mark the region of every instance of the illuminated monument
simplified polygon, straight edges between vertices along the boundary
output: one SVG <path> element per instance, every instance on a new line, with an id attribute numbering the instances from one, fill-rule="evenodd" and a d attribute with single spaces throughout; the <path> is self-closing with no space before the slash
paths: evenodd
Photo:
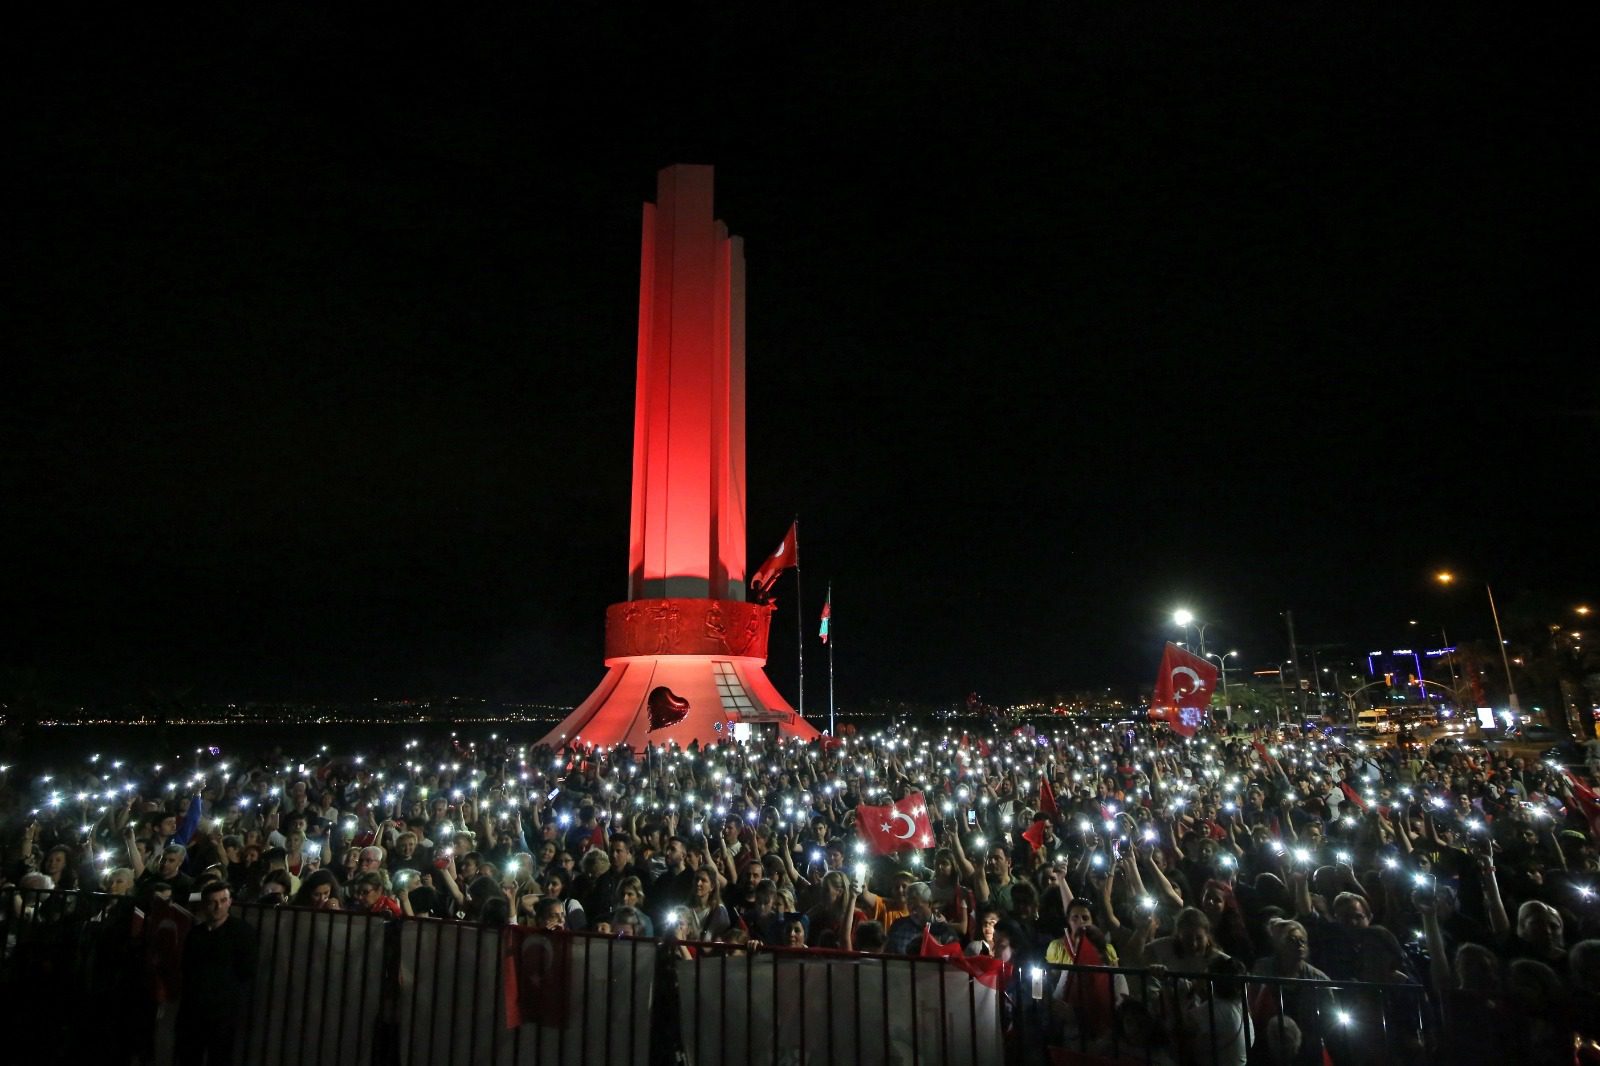
<path id="1" fill-rule="evenodd" d="M 634 439 L 628 599 L 607 608 L 605 633 L 605 677 L 591 695 L 542 740 L 549 744 L 632 745 L 720 741 L 762 725 L 808 740 L 819 734 L 782 698 L 764 672 L 772 606 L 746 602 L 746 552 L 744 277 L 742 242 L 713 217 L 712 167 L 679 165 L 660 171 L 656 203 L 644 205 Z"/>

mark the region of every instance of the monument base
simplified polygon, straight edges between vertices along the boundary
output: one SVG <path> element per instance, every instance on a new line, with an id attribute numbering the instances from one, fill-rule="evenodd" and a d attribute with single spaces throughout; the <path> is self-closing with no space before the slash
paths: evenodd
<path id="1" fill-rule="evenodd" d="M 820 735 L 778 692 L 764 672 L 772 606 L 739 601 L 704 599 L 630 600 L 607 608 L 605 676 L 592 694 L 539 742 L 557 747 L 569 744 L 608 747 L 624 743 L 637 750 L 652 745 L 728 742 L 750 728 L 775 729 L 781 734 L 808 741 Z M 688 702 L 688 711 L 679 722 L 651 731 L 648 696 L 662 686 Z"/>

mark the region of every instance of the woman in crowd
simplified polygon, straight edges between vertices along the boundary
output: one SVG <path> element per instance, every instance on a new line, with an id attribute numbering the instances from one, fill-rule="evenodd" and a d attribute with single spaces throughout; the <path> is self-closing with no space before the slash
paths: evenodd
<path id="1" fill-rule="evenodd" d="M 698 933 L 698 938 L 715 940 L 721 937 L 733 924 L 727 909 L 721 902 L 715 876 L 708 867 L 702 866 L 695 874 L 691 887 L 691 895 L 684 908 Z"/>
<path id="2" fill-rule="evenodd" d="M 1301 1044 L 1296 1062 L 1312 1064 L 1320 1063 L 1326 1034 L 1336 1017 L 1333 999 L 1327 990 L 1309 989 L 1305 986 L 1268 982 L 1256 985 L 1249 1005 L 1252 1018 L 1258 1026 L 1279 1015 L 1293 1019 L 1300 1035 Z M 1273 953 L 1256 961 L 1250 972 L 1261 977 L 1327 981 L 1329 976 L 1310 964 L 1309 934 L 1300 922 L 1288 919 L 1274 919 L 1267 926 Z"/>
<path id="3" fill-rule="evenodd" d="M 289 899 L 293 890 L 289 874 L 284 870 L 278 869 L 267 872 L 262 879 L 257 903 L 273 906 L 281 905 Z"/>
<path id="4" fill-rule="evenodd" d="M 50 849 L 45 855 L 41 871 L 52 880 L 54 888 L 58 890 L 75 890 L 78 886 L 77 872 L 71 861 L 72 849 L 61 844 Z"/>
<path id="5" fill-rule="evenodd" d="M 546 901 L 552 903 L 562 914 L 562 927 L 571 930 L 583 930 L 586 926 L 586 912 L 581 902 L 571 897 L 569 891 L 571 883 L 569 873 L 558 865 L 545 871 L 543 884 Z"/>
<path id="6" fill-rule="evenodd" d="M 824 875 L 821 882 L 821 899 L 806 913 L 810 946 L 838 948 L 843 945 L 846 937 L 856 924 L 868 920 L 868 916 L 855 905 L 855 892 L 844 872 L 835 870 Z"/>
<path id="7" fill-rule="evenodd" d="M 1206 972 L 1214 960 L 1224 955 L 1213 938 L 1210 921 L 1205 912 L 1197 908 L 1187 907 L 1177 915 L 1171 936 L 1151 939 L 1158 926 L 1158 920 L 1152 915 L 1141 928 L 1142 939 L 1136 935 L 1131 953 L 1135 966 L 1152 967 L 1159 966 L 1174 974 L 1198 975 Z"/>
<path id="8" fill-rule="evenodd" d="M 320 869 L 311 872 L 302 882 L 291 902 L 292 906 L 316 909 L 340 909 L 342 892 L 337 878 L 330 870 Z"/>
<path id="9" fill-rule="evenodd" d="M 655 935 L 653 923 L 646 913 L 646 897 L 641 878 L 636 875 L 629 875 L 618 882 L 616 889 L 618 909 L 625 908 L 633 909 L 637 915 L 639 928 L 643 931 L 636 935 L 651 937 Z"/>

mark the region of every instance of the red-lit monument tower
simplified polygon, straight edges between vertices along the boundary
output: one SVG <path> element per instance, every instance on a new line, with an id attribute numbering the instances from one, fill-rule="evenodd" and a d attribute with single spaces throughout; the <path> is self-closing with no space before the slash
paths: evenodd
<path id="1" fill-rule="evenodd" d="M 656 203 L 644 205 L 629 567 L 627 600 L 607 608 L 604 678 L 592 694 L 543 739 L 543 743 L 595 745 L 708 742 L 731 739 L 735 725 L 765 725 L 808 740 L 818 734 L 777 692 L 764 671 L 772 607 L 746 602 L 746 529 L 744 339 L 744 267 L 741 241 L 713 216 L 713 168 L 679 165 L 660 171 Z M 680 721 L 651 730 L 650 702 L 667 703 L 671 692 Z"/>

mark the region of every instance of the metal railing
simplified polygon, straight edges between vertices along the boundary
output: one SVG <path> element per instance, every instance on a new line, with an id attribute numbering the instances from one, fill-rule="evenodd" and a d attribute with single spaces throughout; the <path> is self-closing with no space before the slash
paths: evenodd
<path id="1" fill-rule="evenodd" d="M 1242 1063 L 1251 1046 L 1299 1034 L 1302 1061 L 1316 1061 L 1323 1048 L 1336 1064 L 1420 1061 L 1431 1049 L 1436 1028 L 1421 987 L 1273 978 L 1192 976 L 1126 968 L 1055 965 L 1023 968 L 1006 983 L 979 981 L 955 960 L 767 947 L 753 953 L 733 946 L 534 930 L 299 908 L 235 905 L 254 935 L 255 979 L 235 1027 L 236 1066 L 350 1066 L 464 1063 L 512 1066 L 595 1062 L 736 1064 L 917 1062 L 942 1064 L 1131 1062 Z M 98 893 L 0 890 L 0 989 L 29 1033 L 29 1058 L 46 1062 L 103 1059 L 109 1033 L 145 1062 L 170 1063 L 183 1018 L 181 957 L 156 925 L 185 917 Z"/>
<path id="2" fill-rule="evenodd" d="M 1206 973 L 1178 973 L 1119 967 L 1049 964 L 1019 970 L 1010 989 L 1009 1063 L 1177 1062 L 1234 1066 L 1258 1058 L 1257 1045 L 1266 1045 L 1264 1061 L 1381 1064 L 1423 1062 L 1432 1049 L 1433 1017 L 1423 986 L 1411 983 L 1381 984 L 1355 981 L 1299 979 L 1250 974 L 1223 976 Z"/>

